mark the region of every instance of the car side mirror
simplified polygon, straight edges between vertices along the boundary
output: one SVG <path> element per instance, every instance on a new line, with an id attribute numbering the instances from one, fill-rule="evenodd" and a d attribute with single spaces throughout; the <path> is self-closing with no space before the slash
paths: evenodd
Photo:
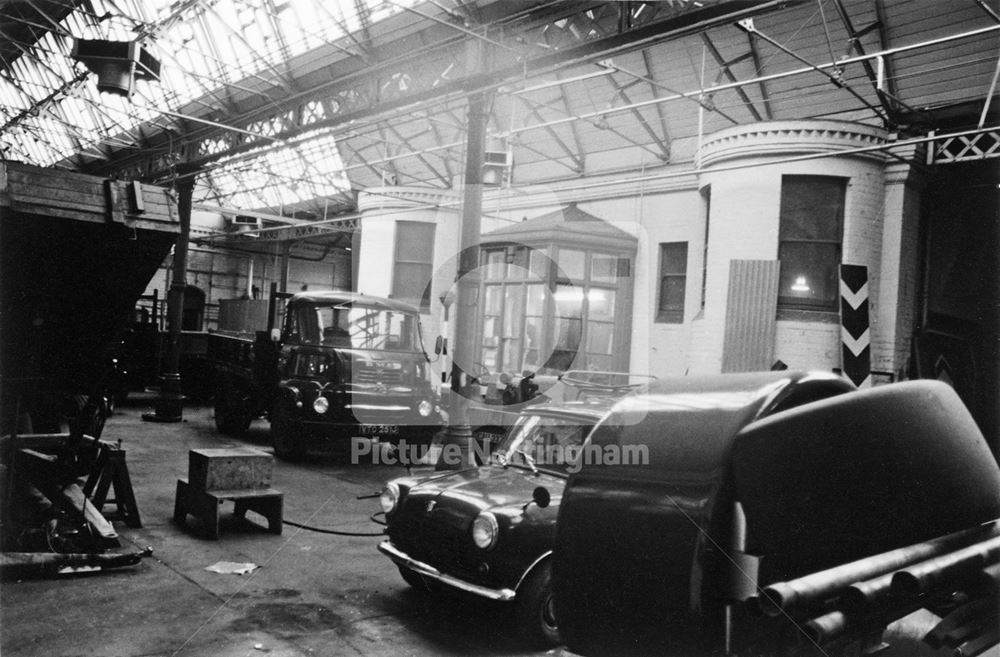
<path id="1" fill-rule="evenodd" d="M 551 502 L 551 496 L 548 490 L 545 487 L 539 486 L 533 490 L 532 497 L 533 500 L 539 508 L 547 508 Z"/>

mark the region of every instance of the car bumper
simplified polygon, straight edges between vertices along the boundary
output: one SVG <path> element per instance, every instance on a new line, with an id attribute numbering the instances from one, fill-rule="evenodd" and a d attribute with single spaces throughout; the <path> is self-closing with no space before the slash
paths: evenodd
<path id="1" fill-rule="evenodd" d="M 514 590 L 507 588 L 495 589 L 471 583 L 461 579 L 442 572 L 430 565 L 412 558 L 392 545 L 391 541 L 386 540 L 379 544 L 378 549 L 398 565 L 406 567 L 421 575 L 441 582 L 451 587 L 489 599 L 501 601 L 513 601 L 517 595 Z"/>

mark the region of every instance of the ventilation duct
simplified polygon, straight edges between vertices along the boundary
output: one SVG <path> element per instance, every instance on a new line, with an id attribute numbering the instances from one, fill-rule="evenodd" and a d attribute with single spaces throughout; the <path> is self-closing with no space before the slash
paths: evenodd
<path id="1" fill-rule="evenodd" d="M 98 76 L 97 85 L 99 91 L 126 96 L 131 96 L 135 79 L 159 80 L 160 62 L 154 57 L 140 43 L 133 41 L 117 41 L 77 39 L 74 43 L 71 57 L 82 62 L 92 72 Z"/>

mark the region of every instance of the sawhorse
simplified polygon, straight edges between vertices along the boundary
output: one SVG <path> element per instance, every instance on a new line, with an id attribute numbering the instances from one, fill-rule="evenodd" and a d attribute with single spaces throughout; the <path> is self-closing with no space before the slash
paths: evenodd
<path id="1" fill-rule="evenodd" d="M 99 512 L 105 504 L 115 504 L 117 508 L 116 515 L 105 515 L 109 519 L 123 520 L 129 528 L 141 528 L 142 524 L 125 459 L 126 454 L 120 443 L 116 445 L 103 441 L 98 441 L 98 452 L 95 464 L 83 488 L 84 493 Z M 113 485 L 115 498 L 108 500 L 108 494 Z"/>

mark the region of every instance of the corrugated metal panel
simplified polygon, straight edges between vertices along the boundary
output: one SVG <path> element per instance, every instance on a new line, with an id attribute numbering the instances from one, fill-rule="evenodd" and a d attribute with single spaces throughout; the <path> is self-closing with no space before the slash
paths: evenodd
<path id="1" fill-rule="evenodd" d="M 760 260 L 731 260 L 723 350 L 722 373 L 767 370 L 773 364 L 780 262 Z"/>

